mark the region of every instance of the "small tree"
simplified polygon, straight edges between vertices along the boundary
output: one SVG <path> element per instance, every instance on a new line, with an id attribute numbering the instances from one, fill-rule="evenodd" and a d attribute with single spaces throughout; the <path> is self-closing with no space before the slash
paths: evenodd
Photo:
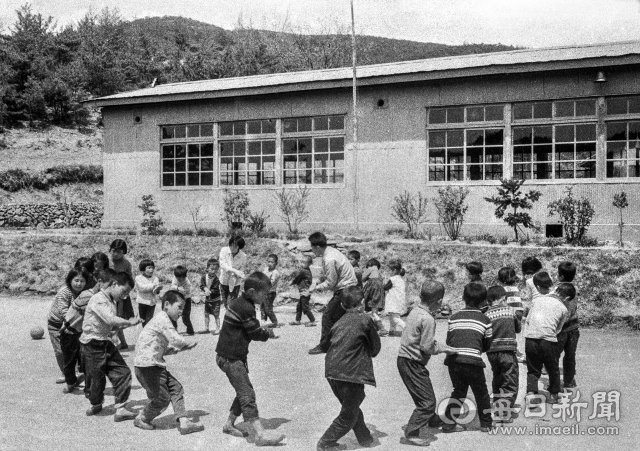
<path id="1" fill-rule="evenodd" d="M 623 230 L 624 226 L 623 217 L 623 211 L 628 205 L 627 194 L 623 191 L 614 195 L 613 206 L 619 209 L 619 213 L 620 217 L 618 227 L 619 225 L 619 241 L 620 247 L 623 247 Z"/>
<path id="2" fill-rule="evenodd" d="M 438 218 L 440 223 L 451 240 L 456 240 L 459 236 L 460 232 L 468 206 L 464 203 L 469 193 L 469 189 L 461 187 L 454 188 L 450 186 L 438 189 L 438 197 L 432 198 L 438 213 Z"/>
<path id="3" fill-rule="evenodd" d="M 254 212 L 249 214 L 248 224 L 247 225 L 250 231 L 258 234 L 262 232 L 266 229 L 267 220 L 268 220 L 270 216 L 266 214 L 263 209 L 260 213 Z"/>
<path id="4" fill-rule="evenodd" d="M 159 210 L 156 205 L 153 195 L 150 194 L 142 196 L 142 204 L 138 206 L 142 211 L 143 218 L 141 225 L 144 232 L 151 234 L 159 234 L 161 231 L 164 224 L 162 219 L 158 216 Z"/>
<path id="5" fill-rule="evenodd" d="M 426 207 L 429 200 L 419 192 L 416 196 L 407 191 L 405 191 L 398 196 L 394 197 L 394 204 L 392 207 L 392 216 L 400 222 L 405 224 L 408 228 L 408 235 L 413 238 L 417 238 L 418 227 L 426 215 Z"/>
<path id="6" fill-rule="evenodd" d="M 306 186 L 300 186 L 292 190 L 283 189 L 274 193 L 280 216 L 287 226 L 290 233 L 294 235 L 298 233 L 298 226 L 309 217 L 309 212 L 307 208 L 308 200 L 310 196 L 311 192 Z"/>
<path id="7" fill-rule="evenodd" d="M 239 224 L 240 228 L 249 218 L 249 199 L 246 191 L 224 189 L 223 212 L 221 218 L 227 225 L 229 229 L 233 229 L 235 224 Z"/>
<path id="8" fill-rule="evenodd" d="M 550 216 L 558 214 L 565 233 L 566 241 L 570 243 L 577 243 L 584 237 L 593 217 L 595 211 L 588 199 L 584 198 L 576 199 L 572 194 L 573 187 L 566 187 L 566 197 L 552 202 L 548 206 Z"/>
<path id="9" fill-rule="evenodd" d="M 195 206 L 190 205 L 188 208 L 192 221 L 194 229 L 194 236 L 198 235 L 201 229 L 201 224 L 205 221 L 207 217 L 202 214 L 202 205 L 200 204 Z"/>
<path id="10" fill-rule="evenodd" d="M 540 191 L 532 190 L 526 193 L 520 191 L 525 180 L 509 179 L 502 179 L 501 184 L 498 188 L 498 194 L 491 197 L 484 197 L 485 200 L 496 205 L 495 214 L 496 218 L 504 220 L 514 231 L 516 241 L 519 241 L 519 231 L 525 232 L 523 229 L 536 228 L 529 213 L 521 210 L 528 210 L 532 209 L 534 203 L 538 201 L 541 195 Z M 513 210 L 508 213 L 506 212 L 509 208 Z"/>

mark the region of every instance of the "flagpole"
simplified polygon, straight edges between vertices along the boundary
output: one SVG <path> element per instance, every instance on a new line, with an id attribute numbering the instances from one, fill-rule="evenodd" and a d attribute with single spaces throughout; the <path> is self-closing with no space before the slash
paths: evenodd
<path id="1" fill-rule="evenodd" d="M 358 175 L 359 170 L 358 165 L 358 152 L 357 148 L 358 144 L 358 129 L 357 106 L 357 74 L 356 67 L 357 63 L 356 48 L 355 20 L 354 9 L 354 0 L 350 0 L 351 20 L 352 63 L 353 74 L 352 87 L 352 97 L 353 103 L 352 107 L 353 123 L 353 143 L 352 141 L 353 151 L 354 181 L 354 219 L 356 230 L 359 230 L 359 198 Z"/>

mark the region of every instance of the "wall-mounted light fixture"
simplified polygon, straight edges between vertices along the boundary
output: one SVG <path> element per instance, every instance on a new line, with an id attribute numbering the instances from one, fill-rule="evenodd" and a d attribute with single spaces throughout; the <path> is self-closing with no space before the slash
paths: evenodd
<path id="1" fill-rule="evenodd" d="M 603 83 L 607 82 L 607 79 L 605 75 L 604 71 L 598 71 L 597 76 L 597 77 L 594 82 L 597 83 Z"/>

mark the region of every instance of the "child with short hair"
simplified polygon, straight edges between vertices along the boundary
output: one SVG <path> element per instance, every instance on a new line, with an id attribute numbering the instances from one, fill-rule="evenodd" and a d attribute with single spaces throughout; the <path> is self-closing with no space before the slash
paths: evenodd
<path id="1" fill-rule="evenodd" d="M 447 433 L 464 431 L 465 427 L 456 423 L 458 415 L 453 413 L 454 407 L 466 399 L 467 393 L 470 386 L 475 399 L 482 432 L 488 432 L 492 426 L 491 404 L 484 372 L 485 364 L 480 355 L 490 349 L 492 341 L 492 327 L 491 320 L 480 311 L 480 306 L 485 302 L 487 295 L 487 290 L 485 286 L 479 283 L 471 282 L 464 287 L 463 298 L 466 307 L 453 314 L 448 321 L 448 328 L 446 344 L 458 349 L 458 353 L 446 356 L 444 363 L 448 369 L 453 386 L 453 390 L 444 415 L 450 422 L 442 427 L 442 431 Z"/>
<path id="2" fill-rule="evenodd" d="M 81 257 L 76 260 L 74 267 L 77 268 L 84 269 L 84 270 L 88 276 L 86 285 L 85 283 L 85 290 L 91 289 L 95 285 L 96 281 L 94 275 L 95 268 L 93 259 L 89 257 Z"/>
<path id="3" fill-rule="evenodd" d="M 316 326 L 315 318 L 310 307 L 310 294 L 309 289 L 313 282 L 312 274 L 310 268 L 313 262 L 313 257 L 309 256 L 305 256 L 301 261 L 299 270 L 292 281 L 290 285 L 295 285 L 298 287 L 299 295 L 299 299 L 296 308 L 296 316 L 295 321 L 289 323 L 292 325 L 301 325 L 301 320 L 303 312 L 308 317 L 309 321 L 305 326 L 308 327 L 312 327 Z"/>
<path id="4" fill-rule="evenodd" d="M 576 357 L 577 347 L 580 335 L 577 297 L 575 296 L 564 303 L 569 312 L 567 320 L 562 328 L 561 333 L 557 335 L 560 351 L 560 353 L 564 352 L 563 365 L 563 384 L 564 388 L 576 388 L 577 384 L 575 380 L 576 366 Z M 573 262 L 566 261 L 559 263 L 558 270 L 558 283 L 573 283 L 577 269 Z"/>
<path id="5" fill-rule="evenodd" d="M 157 303 L 157 296 L 162 287 L 159 281 L 158 277 L 154 276 L 155 266 L 154 262 L 149 259 L 143 259 L 139 265 L 140 274 L 135 277 L 135 290 L 137 294 L 136 300 L 138 305 L 139 315 L 142 321 L 143 329 L 153 317 L 155 312 L 155 307 Z"/>
<path id="6" fill-rule="evenodd" d="M 547 272 L 541 271 L 534 275 L 533 280 L 536 290 L 540 295 L 534 299 L 526 321 L 525 340 L 525 346 L 527 365 L 527 395 L 538 395 L 538 382 L 544 366 L 549 374 L 549 385 L 548 389 L 551 396 L 551 403 L 557 403 L 560 389 L 559 356 L 559 348 L 557 336 L 561 331 L 568 316 L 568 310 L 564 303 L 575 296 L 575 288 L 570 284 L 560 284 L 556 290 L 557 296 L 549 295 L 553 283 Z"/>
<path id="7" fill-rule="evenodd" d="M 362 275 L 362 279 L 364 286 L 364 298 L 365 312 L 368 312 L 371 316 L 378 329 L 379 336 L 387 336 L 389 333 L 385 328 L 378 312 L 383 308 L 385 296 L 384 282 L 380 273 L 380 269 L 381 265 L 377 259 L 373 258 L 366 263 L 366 268 Z"/>
<path id="8" fill-rule="evenodd" d="M 116 239 L 111 243 L 109 251 L 111 255 L 112 263 L 110 267 L 113 268 L 116 273 L 123 272 L 127 273 L 133 278 L 131 262 L 124 256 L 128 253 L 128 247 L 126 242 L 121 239 Z M 128 319 L 135 317 L 135 313 L 133 307 L 129 294 L 128 294 L 117 302 L 117 316 L 121 318 Z M 119 342 L 119 350 L 127 350 L 128 346 L 123 329 L 118 329 L 117 334 Z"/>
<path id="9" fill-rule="evenodd" d="M 477 261 L 472 261 L 464 265 L 467 271 L 467 275 L 470 282 L 484 283 L 482 282 L 483 265 Z"/>
<path id="10" fill-rule="evenodd" d="M 497 413 L 505 414 L 495 419 L 500 422 L 512 422 L 513 420 L 507 410 L 501 407 L 513 408 L 518 393 L 519 381 L 519 366 L 516 354 L 517 347 L 516 336 L 521 330 L 521 318 L 514 309 L 506 304 L 507 291 L 501 286 L 492 286 L 487 291 L 487 303 L 490 307 L 485 314 L 491 320 L 492 328 L 492 341 L 491 346 L 486 352 L 493 374 L 492 384 L 494 405 Z"/>
<path id="11" fill-rule="evenodd" d="M 270 446 L 277 445 L 286 437 L 282 434 L 277 434 L 264 429 L 259 417 L 255 392 L 249 378 L 247 360 L 249 345 L 251 341 L 266 341 L 270 338 L 276 338 L 273 329 L 261 328 L 256 316 L 256 304 L 261 304 L 268 295 L 270 287 L 269 277 L 260 272 L 254 272 L 245 279 L 244 286 L 244 292 L 238 297 L 229 301 L 228 307 L 224 317 L 221 331 L 216 348 L 217 357 L 216 362 L 219 367 L 227 376 L 236 393 L 227 421 L 223 427 L 223 433 L 238 437 L 245 437 L 245 433 L 235 427 L 235 421 L 242 414 L 245 422 L 252 424 L 257 436 L 254 444 L 260 446 Z"/>
<path id="12" fill-rule="evenodd" d="M 332 326 L 329 335 L 330 345 L 325 358 L 325 375 L 331 388 L 341 405 L 340 413 L 321 437 L 317 445 L 318 450 L 337 449 L 337 441 L 353 429 L 360 446 L 367 447 L 373 445 L 374 439 L 365 422 L 360 406 L 365 397 L 364 384 L 376 386 L 372 358 L 377 356 L 381 348 L 380 340 L 374 323 L 370 316 L 358 310 L 364 297 L 360 287 L 352 286 L 344 289 L 341 298 L 341 304 L 346 313 Z"/>
<path id="13" fill-rule="evenodd" d="M 519 316 L 520 320 L 522 320 L 524 313 L 524 307 L 520 296 L 520 292 L 517 286 L 518 278 L 515 270 L 511 267 L 502 267 L 498 273 L 498 281 L 504 289 L 506 293 L 506 305 L 514 309 Z"/>
<path id="14" fill-rule="evenodd" d="M 356 250 L 350 250 L 347 254 L 347 258 L 353 267 L 356 275 L 357 282 L 356 286 L 362 288 L 363 284 L 363 272 L 359 266 L 359 262 L 361 258 L 360 252 Z"/>
<path id="15" fill-rule="evenodd" d="M 277 286 L 280 278 L 280 274 L 276 267 L 278 263 L 278 256 L 275 254 L 269 254 L 267 258 L 267 267 L 264 268 L 263 273 L 269 277 L 271 283 L 269 293 L 267 299 L 260 305 L 262 320 L 266 322 L 268 318 L 272 323 L 266 326 L 268 327 L 281 327 L 273 310 L 273 306 L 277 293 Z"/>
<path id="16" fill-rule="evenodd" d="M 528 311 L 531 307 L 531 304 L 534 299 L 542 295 L 536 288 L 533 282 L 533 276 L 542 270 L 542 264 L 536 257 L 530 256 L 523 259 L 521 266 L 525 284 L 521 292 L 521 296 L 524 308 L 524 316 L 527 316 Z"/>
<path id="17" fill-rule="evenodd" d="M 393 260 L 388 264 L 392 272 L 392 276 L 385 285 L 384 288 L 387 292 L 385 300 L 385 310 L 388 314 L 390 323 L 389 330 L 389 336 L 401 336 L 405 325 L 404 321 L 400 317 L 405 314 L 407 309 L 406 302 L 406 288 L 404 279 L 405 271 L 400 260 Z M 396 328 L 400 329 L 396 332 Z"/>
<path id="18" fill-rule="evenodd" d="M 445 289 L 442 283 L 432 280 L 426 280 L 422 285 L 420 295 L 421 303 L 415 306 L 408 315 L 405 328 L 402 334 L 401 343 L 397 359 L 397 366 L 402 380 L 415 404 L 415 408 L 405 429 L 404 436 L 399 443 L 417 446 L 429 446 L 429 441 L 420 437 L 420 429 L 425 426 L 438 427 L 442 425 L 442 420 L 436 415 L 436 398 L 430 378 L 429 372 L 426 367 L 432 355 L 443 353 L 451 354 L 457 352 L 457 350 L 435 340 L 436 323 L 434 316 L 441 307 Z"/>
<path id="19" fill-rule="evenodd" d="M 210 315 L 213 315 L 215 323 L 215 330 L 211 331 L 212 335 L 218 335 L 220 330 L 220 313 L 221 303 L 220 282 L 218 277 L 219 267 L 219 261 L 215 258 L 210 258 L 207 262 L 206 273 L 201 276 L 200 289 L 205 293 L 204 312 L 204 322 L 205 328 L 204 333 L 210 332 Z"/>
<path id="20" fill-rule="evenodd" d="M 189 336 L 195 334 L 190 317 L 192 302 L 191 293 L 192 285 L 188 277 L 188 271 L 186 267 L 182 265 L 179 265 L 174 268 L 174 276 L 171 283 L 171 290 L 177 290 L 185 296 L 185 305 L 181 317 L 183 322 L 186 327 L 186 332 Z"/>
<path id="21" fill-rule="evenodd" d="M 179 381 L 167 370 L 164 356 L 170 354 L 191 349 L 198 343 L 183 339 L 178 333 L 173 324 L 181 316 L 185 303 L 185 298 L 183 294 L 174 290 L 168 290 L 162 297 L 163 309 L 150 320 L 146 328 L 140 333 L 136 346 L 136 355 L 134 361 L 135 376 L 145 390 L 150 401 L 134 420 L 134 426 L 146 430 L 152 430 L 156 428 L 151 422 L 158 416 L 171 404 L 179 424 L 178 429 L 181 435 L 197 432 L 204 430 L 204 425 L 188 420 L 184 399 L 184 390 Z"/>
<path id="22" fill-rule="evenodd" d="M 120 272 L 115 274 L 110 282 L 91 298 L 86 308 L 80 340 L 82 356 L 85 361 L 85 368 L 91 381 L 89 400 L 92 406 L 85 413 L 89 416 L 99 413 L 102 409 L 107 376 L 113 387 L 116 412 L 113 421 L 133 420 L 137 414 L 125 408 L 131 389 L 131 372 L 115 345 L 111 340 L 112 331 L 133 326 L 141 322 L 139 318 L 129 320 L 121 318 L 116 315 L 116 305 L 119 300 L 128 295 L 135 284 L 130 274 L 124 272 Z"/>

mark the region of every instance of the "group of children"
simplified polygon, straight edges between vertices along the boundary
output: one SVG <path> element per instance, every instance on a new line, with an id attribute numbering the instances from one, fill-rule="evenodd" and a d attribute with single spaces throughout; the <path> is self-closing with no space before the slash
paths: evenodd
<path id="1" fill-rule="evenodd" d="M 487 287 L 482 280 L 482 264 L 473 261 L 466 266 L 470 281 L 463 289 L 464 308 L 449 317 L 446 344 L 435 341 L 436 314 L 442 311 L 445 288 L 439 281 L 427 280 L 421 287 L 420 302 L 407 313 L 405 272 L 399 260 L 390 261 L 391 277 L 386 281 L 381 277 L 379 260 L 369 259 L 363 272 L 359 268 L 360 253 L 351 250 L 347 256 L 327 245 L 325 236 L 318 231 L 309 237 L 313 253 L 323 260 L 324 281 L 314 284 L 310 269 L 314 258 L 304 257 L 290 284 L 298 286 L 300 296 L 293 325 L 300 325 L 303 312 L 309 319 L 307 326 L 316 325 L 309 303 L 311 291 L 330 290 L 334 294 L 323 313 L 320 344 L 308 352 L 314 354 L 325 353 L 325 376 L 342 409 L 316 445 L 321 450 L 339 449 L 338 440 L 353 429 L 359 444 L 369 448 L 374 442 L 360 407 L 365 397 L 364 385 L 376 385 L 372 360 L 381 350 L 380 336 L 401 336 L 397 360 L 398 373 L 416 405 L 400 443 L 426 447 L 430 442 L 419 435 L 423 427 L 442 427 L 443 433 L 465 430 L 456 420 L 470 387 L 475 396 L 481 429 L 486 432 L 497 422 L 512 422 L 511 416 L 499 417 L 492 412 L 513 408 L 520 385 L 516 334 L 524 332 L 527 370 L 527 395 L 537 395 L 540 376 L 544 367 L 548 371 L 551 402 L 557 402 L 560 386 L 559 358 L 564 351 L 564 388 L 575 388 L 575 355 L 579 336 L 576 295 L 572 281 L 577 270 L 574 264 L 566 261 L 559 265 L 556 285 L 537 259 L 527 257 L 522 264 L 525 285 L 520 289 L 514 268 L 500 268 L 497 285 Z M 102 253 L 78 260 L 55 299 L 50 312 L 48 329 L 67 392 L 73 391 L 82 383 L 75 369 L 84 374 L 84 391 L 91 404 L 86 415 L 95 415 L 102 410 L 106 378 L 112 382 L 115 398 L 115 421 L 133 420 L 136 428 L 154 429 L 152 421 L 172 403 L 181 435 L 204 430 L 203 424 L 187 419 L 182 386 L 166 368 L 165 355 L 194 348 L 196 342 L 177 333 L 177 322 L 181 317 L 189 335 L 195 334 L 189 317 L 192 287 L 185 266 L 175 266 L 171 287 L 158 299 L 162 286 L 154 274 L 155 264 L 147 258 L 139 263 L 140 274 L 133 280 L 125 241 L 115 240 L 110 247 L 111 261 Z M 220 253 L 220 259 L 210 258 L 199 285 L 205 296 L 205 332 L 209 332 L 210 314 L 215 321 L 217 363 L 237 393 L 222 432 L 241 438 L 248 434 L 234 425 L 240 415 L 255 429 L 257 445 L 277 445 L 285 436 L 263 428 L 259 418 L 255 392 L 249 377 L 247 358 L 250 342 L 278 338 L 272 329 L 281 325 L 272 309 L 279 277 L 277 255 L 269 254 L 265 271 L 245 275 L 244 239 L 234 236 Z M 119 351 L 124 347 L 122 330 L 140 323 L 144 326 L 136 344 L 134 371 L 150 401 L 140 413 L 126 408 L 131 386 L 131 372 Z M 443 419 L 436 415 L 436 399 L 427 368 L 431 355 L 444 353 L 453 388 Z M 486 353 L 493 372 L 491 401 L 485 378 L 482 353 Z M 139 315 L 131 315 L 122 306 L 135 288 Z M 384 309 L 389 319 L 389 331 L 383 327 L 380 312 Z M 255 313 L 259 305 L 263 319 L 272 323 L 262 327 Z M 221 325 L 219 316 L 222 304 L 226 311 Z M 155 312 L 159 300 L 162 309 Z"/>

